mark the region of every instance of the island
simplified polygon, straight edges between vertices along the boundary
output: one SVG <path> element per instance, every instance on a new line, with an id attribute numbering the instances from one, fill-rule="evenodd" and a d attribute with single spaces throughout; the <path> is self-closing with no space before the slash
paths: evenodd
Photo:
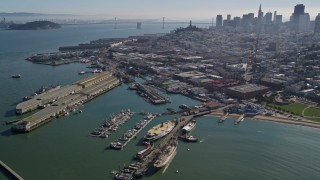
<path id="1" fill-rule="evenodd" d="M 30 22 L 23 24 L 13 24 L 9 26 L 9 29 L 14 30 L 44 30 L 53 29 L 57 29 L 61 28 L 61 25 L 58 24 L 50 21 L 32 21 L 34 22 Z"/>

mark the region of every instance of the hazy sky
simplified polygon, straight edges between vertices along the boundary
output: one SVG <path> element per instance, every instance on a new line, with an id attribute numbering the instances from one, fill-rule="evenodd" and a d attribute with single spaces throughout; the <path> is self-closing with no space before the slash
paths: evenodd
<path id="1" fill-rule="evenodd" d="M 58 13 L 63 14 L 86 15 L 98 16 L 106 18 L 118 17 L 119 18 L 152 18 L 159 19 L 164 16 L 169 19 L 209 19 L 216 16 L 218 14 L 224 14 L 222 15 L 230 14 L 233 16 L 240 16 L 245 13 L 252 12 L 257 15 L 258 8 L 260 3 L 262 4 L 262 10 L 265 12 L 278 10 L 278 14 L 283 14 L 287 19 L 293 11 L 294 5 L 303 3 L 306 7 L 306 12 L 309 12 L 312 20 L 320 11 L 320 0 L 258 0 L 260 1 L 254 0 L 0 0 L 0 12 L 26 12 L 47 13 L 54 14 Z"/>

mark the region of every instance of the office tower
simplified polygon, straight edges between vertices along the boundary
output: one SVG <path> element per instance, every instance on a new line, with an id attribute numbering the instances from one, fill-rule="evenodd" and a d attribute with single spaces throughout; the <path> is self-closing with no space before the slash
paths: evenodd
<path id="1" fill-rule="evenodd" d="M 277 22 L 276 21 L 277 11 L 274 11 L 273 18 L 273 23 Z"/>
<path id="2" fill-rule="evenodd" d="M 231 15 L 229 13 L 227 16 L 227 20 L 230 21 L 231 19 Z"/>
<path id="3" fill-rule="evenodd" d="M 273 23 L 277 24 L 281 24 L 282 22 L 282 15 L 276 15 L 275 20 L 275 22 Z"/>
<path id="4" fill-rule="evenodd" d="M 265 23 L 267 24 L 271 24 L 272 22 L 272 14 L 273 13 L 269 12 L 267 14 L 266 12 L 265 19 Z"/>
<path id="5" fill-rule="evenodd" d="M 309 30 L 310 22 L 310 17 L 308 13 L 306 13 L 302 15 L 299 15 L 298 22 L 298 27 L 297 31 L 301 33 L 305 32 Z"/>
<path id="6" fill-rule="evenodd" d="M 238 27 L 241 25 L 241 18 L 239 17 L 234 17 L 233 19 L 235 22 L 235 26 Z"/>
<path id="7" fill-rule="evenodd" d="M 258 15 L 258 19 L 261 19 L 262 21 L 263 17 L 263 13 L 261 7 L 261 3 L 259 8 Z"/>
<path id="8" fill-rule="evenodd" d="M 222 21 L 223 23 L 222 19 L 222 15 L 217 15 L 216 20 L 216 25 L 217 27 L 221 27 L 222 25 Z"/>
<path id="9" fill-rule="evenodd" d="M 315 24 L 314 33 L 320 33 L 320 13 L 316 16 L 315 20 Z"/>

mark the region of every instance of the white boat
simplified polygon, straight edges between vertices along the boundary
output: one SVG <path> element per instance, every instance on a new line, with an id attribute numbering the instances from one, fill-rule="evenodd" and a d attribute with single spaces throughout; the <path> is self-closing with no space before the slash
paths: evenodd
<path id="1" fill-rule="evenodd" d="M 86 73 L 86 71 L 81 71 L 77 74 L 82 75 Z"/>
<path id="2" fill-rule="evenodd" d="M 187 125 L 182 128 L 182 131 L 186 133 L 191 131 L 196 125 L 196 121 L 194 120 L 192 120 L 192 121 L 187 124 Z"/>
<path id="3" fill-rule="evenodd" d="M 236 125 L 239 124 L 239 123 L 244 121 L 244 115 L 241 115 L 235 122 L 234 124 Z"/>
<path id="4" fill-rule="evenodd" d="M 159 169 L 163 167 L 169 163 L 174 157 L 176 154 L 177 145 L 168 145 L 167 147 L 162 153 L 159 157 L 154 164 L 154 167 Z"/>
<path id="5" fill-rule="evenodd" d="M 147 133 L 144 137 L 145 140 L 151 142 L 156 140 L 166 135 L 173 130 L 174 126 L 175 126 L 173 122 L 169 121 L 164 123 L 163 122 L 155 126 L 147 132 Z"/>

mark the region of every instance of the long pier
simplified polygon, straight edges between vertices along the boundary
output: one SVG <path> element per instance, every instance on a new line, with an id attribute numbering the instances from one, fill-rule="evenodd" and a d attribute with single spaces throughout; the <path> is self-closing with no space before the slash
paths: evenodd
<path id="1" fill-rule="evenodd" d="M 189 122 L 191 121 L 194 116 L 182 116 L 176 120 L 176 124 L 174 128 L 166 137 L 161 140 L 159 144 L 155 147 L 145 159 L 143 159 L 142 163 L 139 167 L 134 174 L 135 177 L 142 177 L 148 169 L 151 165 L 152 166 L 157 157 L 162 153 L 162 149 L 163 149 L 167 146 L 169 141 L 173 139 L 177 138 L 179 131 L 180 130 L 182 126 L 184 126 Z"/>
<path id="2" fill-rule="evenodd" d="M 147 122 L 138 130 L 124 143 L 122 144 L 121 149 L 122 149 L 136 136 L 141 130 L 145 128 L 145 126 L 149 124 L 156 116 L 154 114 L 151 119 L 147 120 Z M 133 127 L 132 129 L 134 129 Z"/>
<path id="3" fill-rule="evenodd" d="M 23 178 L 14 171 L 8 166 L 0 160 L 0 166 L 13 176 L 15 178 L 19 180 L 23 180 Z"/>

